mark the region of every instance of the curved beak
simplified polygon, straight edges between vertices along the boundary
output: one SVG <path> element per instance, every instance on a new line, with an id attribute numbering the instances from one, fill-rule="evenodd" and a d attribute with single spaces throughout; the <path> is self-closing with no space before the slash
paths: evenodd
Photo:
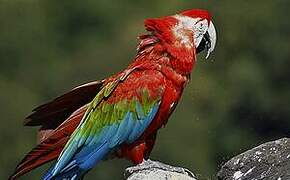
<path id="1" fill-rule="evenodd" d="M 210 23 L 207 31 L 205 35 L 204 36 L 204 37 L 206 41 L 205 48 L 207 52 L 206 59 L 208 58 L 211 52 L 213 52 L 216 44 L 216 31 L 214 26 L 212 22 L 210 20 Z"/>
<path id="2" fill-rule="evenodd" d="M 213 52 L 216 44 L 216 31 L 214 26 L 212 22 L 210 21 L 209 25 L 207 29 L 203 35 L 197 38 L 196 41 L 197 42 L 199 42 L 196 49 L 197 53 L 199 53 L 203 51 L 204 50 L 206 50 L 206 59 L 208 58 L 211 52 Z"/>

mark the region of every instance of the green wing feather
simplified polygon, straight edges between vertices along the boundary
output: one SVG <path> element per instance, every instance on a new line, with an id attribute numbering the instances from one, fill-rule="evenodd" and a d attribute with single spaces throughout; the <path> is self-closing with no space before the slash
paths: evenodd
<path id="1" fill-rule="evenodd" d="M 130 143 L 137 139 L 143 133 L 155 116 L 158 110 L 160 102 L 160 98 L 150 98 L 148 89 L 143 88 L 139 95 L 128 99 L 125 98 L 114 103 L 110 103 L 106 100 L 124 77 L 119 78 L 106 84 L 89 105 L 89 106 L 82 120 L 70 138 L 59 158 L 52 172 L 55 174 L 62 172 L 62 169 L 67 169 L 68 164 L 71 166 L 70 160 L 79 165 L 83 163 L 87 159 L 83 159 L 83 155 L 87 155 L 96 151 L 99 151 L 99 157 L 97 156 L 91 161 L 98 161 L 102 159 L 105 154 L 118 145 L 125 142 Z"/>

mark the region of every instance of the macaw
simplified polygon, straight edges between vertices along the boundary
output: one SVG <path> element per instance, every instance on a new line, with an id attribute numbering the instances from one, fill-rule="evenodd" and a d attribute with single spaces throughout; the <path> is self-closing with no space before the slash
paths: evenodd
<path id="1" fill-rule="evenodd" d="M 214 49 L 216 41 L 216 32 L 208 11 L 196 9 L 181 12 L 175 15 L 158 18 L 147 19 L 143 22 L 148 33 L 139 37 L 140 41 L 137 50 L 136 56 L 131 64 L 124 70 L 106 79 L 85 84 L 75 88 L 69 92 L 49 102 L 34 109 L 32 113 L 25 120 L 25 126 L 40 126 L 39 133 L 39 141 L 35 148 L 31 150 L 17 166 L 10 179 L 14 179 L 52 160 L 56 160 L 43 177 L 44 180 L 57 179 L 82 179 L 86 173 L 101 161 L 111 157 L 126 158 L 136 164 L 142 163 L 146 159 L 148 159 L 155 142 L 157 131 L 167 123 L 169 117 L 175 108 L 185 87 L 189 80 L 191 71 L 196 64 L 196 55 L 203 50 L 207 51 L 206 59 Z"/>

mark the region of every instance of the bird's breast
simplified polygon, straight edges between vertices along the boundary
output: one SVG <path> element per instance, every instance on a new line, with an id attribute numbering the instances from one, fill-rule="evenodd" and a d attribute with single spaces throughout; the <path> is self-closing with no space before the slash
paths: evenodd
<path id="1" fill-rule="evenodd" d="M 154 133 L 160 128 L 165 125 L 168 121 L 169 117 L 174 110 L 179 101 L 182 94 L 182 92 L 184 88 L 184 84 L 180 84 L 183 86 L 178 86 L 171 80 L 167 80 L 166 83 L 166 85 L 160 106 L 159 110 L 156 115 L 154 119 L 147 129 L 143 135 L 144 135 L 146 139 L 146 136 L 149 136 Z"/>

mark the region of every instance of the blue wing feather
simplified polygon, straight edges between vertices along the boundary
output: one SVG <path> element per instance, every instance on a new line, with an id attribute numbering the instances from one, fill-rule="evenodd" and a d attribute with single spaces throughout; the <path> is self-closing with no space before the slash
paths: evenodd
<path id="1" fill-rule="evenodd" d="M 157 104 L 153 106 L 147 116 L 148 117 L 143 117 L 145 118 L 141 120 L 137 120 L 136 124 L 133 130 L 130 134 L 128 138 L 126 140 L 127 143 L 131 143 L 137 139 L 137 138 L 141 136 L 141 135 L 149 125 L 153 119 L 157 112 L 159 107 L 159 104 Z"/>
<path id="2" fill-rule="evenodd" d="M 136 115 L 133 114 L 133 112 L 128 111 L 123 119 L 118 123 L 113 124 L 109 126 L 104 126 L 99 133 L 89 132 L 89 136 L 85 137 L 80 135 L 80 131 L 76 131 L 72 137 L 71 141 L 66 147 L 52 170 L 53 171 L 48 172 L 46 178 L 48 179 L 53 178 L 57 178 L 65 174 L 65 177 L 76 178 L 80 176 L 90 169 L 101 160 L 114 148 L 118 145 L 125 142 L 127 143 L 131 143 L 140 137 L 145 130 L 153 120 L 158 110 L 160 102 L 153 104 L 150 111 L 145 115 L 140 104 L 136 103 Z M 95 128 L 89 128 L 93 131 L 92 129 L 97 129 Z M 80 128 L 85 127 L 81 125 Z M 76 171 L 78 174 L 76 177 Z"/>
<path id="3" fill-rule="evenodd" d="M 120 142 L 122 141 L 123 137 L 126 132 L 127 124 L 128 126 L 130 120 L 130 116 L 131 112 L 127 112 L 127 113 L 124 118 L 121 122 L 117 131 L 113 137 L 110 141 L 110 147 L 114 147 L 115 146 Z"/>

